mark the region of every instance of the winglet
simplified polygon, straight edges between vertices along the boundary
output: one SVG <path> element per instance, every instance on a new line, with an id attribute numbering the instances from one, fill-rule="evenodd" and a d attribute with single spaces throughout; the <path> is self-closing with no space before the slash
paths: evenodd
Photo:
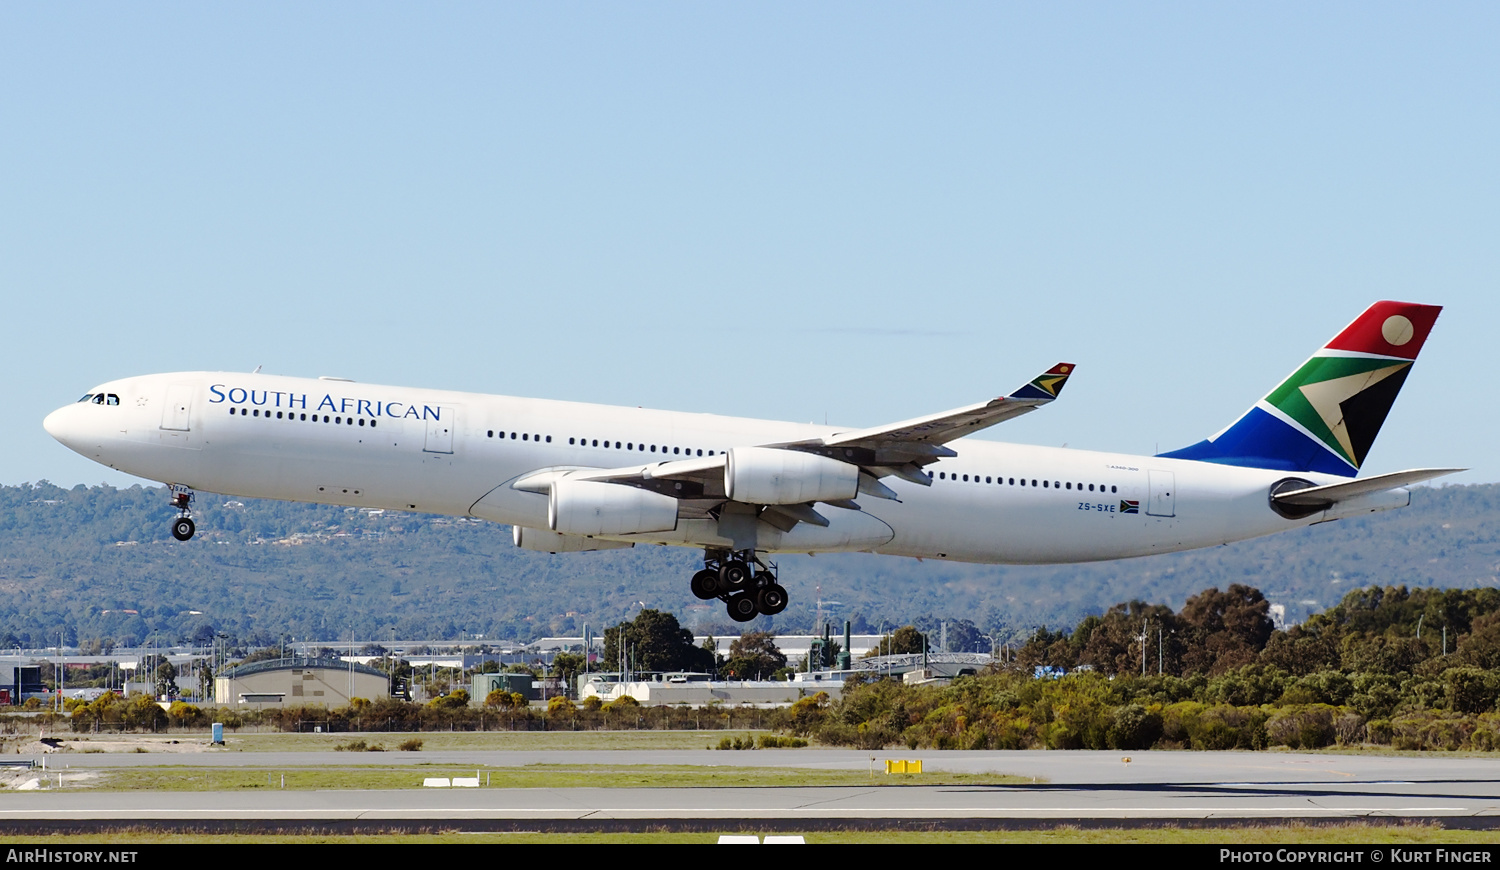
<path id="1" fill-rule="evenodd" d="M 1060 362 L 1025 385 L 1016 390 L 1005 398 L 1034 400 L 1047 402 L 1057 398 L 1075 367 L 1072 363 Z"/>

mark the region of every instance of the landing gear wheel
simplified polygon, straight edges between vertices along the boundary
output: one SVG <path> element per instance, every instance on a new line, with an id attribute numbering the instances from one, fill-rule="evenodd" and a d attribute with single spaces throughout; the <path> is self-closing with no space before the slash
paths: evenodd
<path id="1" fill-rule="evenodd" d="M 737 560 L 732 560 L 725 563 L 719 570 L 719 579 L 722 585 L 731 591 L 743 588 L 751 578 L 751 570 L 749 565 L 743 561 Z"/>
<path id="2" fill-rule="evenodd" d="M 768 615 L 774 615 L 784 611 L 788 604 L 788 595 L 786 589 L 775 582 L 756 590 L 756 605 L 759 612 Z"/>
<path id="3" fill-rule="evenodd" d="M 720 590 L 719 572 L 709 569 L 704 569 L 694 574 L 690 583 L 691 590 L 697 598 L 705 600 L 717 598 Z"/>
<path id="4" fill-rule="evenodd" d="M 727 602 L 728 615 L 734 622 L 747 622 L 755 618 L 759 614 L 754 594 L 746 592 L 729 598 Z"/>
<path id="5" fill-rule="evenodd" d="M 187 517 L 181 517 L 173 522 L 171 530 L 173 537 L 179 541 L 186 541 L 192 538 L 195 532 L 195 525 L 192 519 Z"/>

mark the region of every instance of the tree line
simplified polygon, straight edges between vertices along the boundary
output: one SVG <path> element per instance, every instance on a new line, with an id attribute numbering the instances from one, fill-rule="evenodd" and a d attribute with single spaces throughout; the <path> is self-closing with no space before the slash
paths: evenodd
<path id="1" fill-rule="evenodd" d="M 846 688 L 841 700 L 804 700 L 793 716 L 795 732 L 835 745 L 967 748 L 1260 749 L 1275 745 L 1297 748 L 1371 744 L 1407 749 L 1498 749 L 1500 738 L 1500 589 L 1451 590 L 1374 587 L 1352 591 L 1335 607 L 1283 632 L 1272 627 L 1265 598 L 1252 587 L 1234 585 L 1224 592 L 1212 588 L 1189 599 L 1181 612 L 1137 601 L 1119 604 L 1067 631 L 1039 631 L 1010 657 L 982 674 L 941 686 L 909 686 L 893 680 L 874 680 Z"/>

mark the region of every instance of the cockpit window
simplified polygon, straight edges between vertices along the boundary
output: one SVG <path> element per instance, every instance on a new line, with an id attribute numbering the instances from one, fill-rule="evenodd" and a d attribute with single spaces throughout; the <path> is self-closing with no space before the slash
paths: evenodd
<path id="1" fill-rule="evenodd" d="M 107 394 L 106 404 L 112 406 L 116 406 L 120 404 L 120 400 L 118 394 Z"/>
<path id="2" fill-rule="evenodd" d="M 120 403 L 120 397 L 116 394 L 111 393 L 107 394 L 103 393 L 97 394 L 87 394 L 78 400 L 78 403 L 90 403 L 103 405 L 118 406 Z"/>
<path id="3" fill-rule="evenodd" d="M 78 400 L 78 403 L 87 403 L 93 399 L 94 394 L 86 394 Z"/>
<path id="4" fill-rule="evenodd" d="M 93 399 L 93 404 L 103 404 L 105 400 L 105 394 L 97 394 Z"/>

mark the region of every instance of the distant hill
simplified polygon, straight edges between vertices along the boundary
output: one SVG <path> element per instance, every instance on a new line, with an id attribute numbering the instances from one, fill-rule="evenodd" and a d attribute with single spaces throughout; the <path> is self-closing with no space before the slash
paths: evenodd
<path id="1" fill-rule="evenodd" d="M 738 635 L 717 602 L 699 602 L 686 589 L 698 552 L 664 547 L 553 556 L 522 551 L 512 546 L 509 528 L 478 521 L 199 495 L 195 511 L 200 533 L 185 545 L 169 538 L 167 496 L 157 488 L 58 487 L 45 483 L 0 488 L 0 647 L 111 638 L 118 643 L 206 639 L 218 630 L 248 641 L 453 637 L 527 640 L 616 623 L 645 607 L 671 611 L 695 631 Z M 928 617 L 972 620 L 984 631 L 1022 637 L 1035 625 L 1066 626 L 1119 602 L 1138 599 L 1179 608 L 1187 597 L 1207 587 L 1241 583 L 1257 587 L 1295 621 L 1337 603 L 1348 590 L 1361 586 L 1398 584 L 1466 588 L 1500 583 L 1500 485 L 1417 488 L 1409 508 L 1208 550 L 1108 563 L 1039 567 L 978 566 L 856 554 L 780 557 L 781 576 L 793 599 L 786 613 L 750 625 L 785 631 L 812 630 L 821 596 L 827 619 L 853 618 L 859 631 L 879 630 Z"/>

